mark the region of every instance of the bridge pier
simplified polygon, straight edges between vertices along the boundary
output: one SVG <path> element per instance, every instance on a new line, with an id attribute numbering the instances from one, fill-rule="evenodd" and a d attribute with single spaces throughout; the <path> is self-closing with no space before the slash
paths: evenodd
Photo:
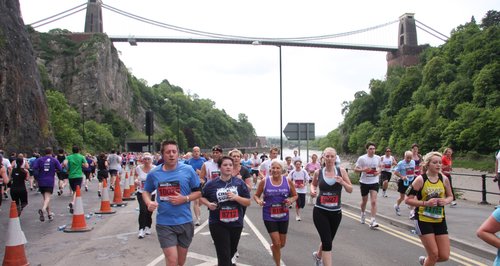
<path id="1" fill-rule="evenodd" d="M 398 50 L 394 51 L 388 52 L 386 57 L 387 61 L 388 68 L 396 66 L 405 67 L 416 65 L 419 63 L 419 54 L 429 45 L 418 45 L 417 36 L 416 26 L 415 22 L 414 13 L 406 13 L 400 16 L 400 20 L 398 34 Z"/>

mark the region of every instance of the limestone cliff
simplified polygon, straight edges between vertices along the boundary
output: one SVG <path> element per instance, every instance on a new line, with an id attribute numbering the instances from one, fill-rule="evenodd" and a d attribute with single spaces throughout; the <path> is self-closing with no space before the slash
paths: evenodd
<path id="1" fill-rule="evenodd" d="M 46 89 L 52 89 L 63 92 L 70 104 L 80 112 L 85 106 L 85 113 L 87 118 L 100 121 L 100 111 L 104 109 L 112 110 L 136 126 L 136 128 L 141 128 L 144 122 L 144 109 L 134 103 L 134 94 L 129 84 L 129 74 L 124 64 L 120 61 L 117 51 L 107 36 L 103 34 L 72 33 L 64 30 L 53 30 L 48 33 L 32 32 L 32 39 L 40 67 L 44 69 L 46 74 L 43 78 Z"/>
<path id="2" fill-rule="evenodd" d="M 45 147 L 55 143 L 50 130 L 45 96 L 40 82 L 40 78 L 35 59 L 34 51 L 20 14 L 20 6 L 18 0 L 2 0 L 0 4 L 0 148 L 5 150 L 29 152 L 35 147 Z"/>

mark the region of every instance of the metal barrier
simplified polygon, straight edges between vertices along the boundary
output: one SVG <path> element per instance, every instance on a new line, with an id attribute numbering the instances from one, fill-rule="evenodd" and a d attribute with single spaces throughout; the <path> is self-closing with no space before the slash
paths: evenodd
<path id="1" fill-rule="evenodd" d="M 495 177 L 493 176 L 488 176 L 485 174 L 480 174 L 482 175 L 476 174 L 465 174 L 453 172 L 449 173 L 453 176 L 464 176 L 481 177 L 482 182 L 482 186 L 481 190 L 464 188 L 457 187 L 453 187 L 454 190 L 460 190 L 474 192 L 480 192 L 482 195 L 482 201 L 478 204 L 485 205 L 490 205 L 490 204 L 487 200 L 487 194 L 496 195 L 500 195 L 500 193 L 498 192 L 488 192 L 486 188 L 486 179 L 489 178 L 493 179 Z M 391 178 L 389 182 L 393 182 L 397 183 L 397 176 L 395 180 L 394 181 L 392 177 Z M 354 173 L 354 169 L 349 169 L 352 170 Z M 496 182 L 500 182 L 500 179 L 499 181 Z M 346 170 L 348 170 L 347 167 Z"/>
<path id="2" fill-rule="evenodd" d="M 459 190 L 475 192 L 479 192 L 482 193 L 482 201 L 478 204 L 486 205 L 490 205 L 487 200 L 487 194 L 498 195 L 500 195 L 500 193 L 496 192 L 488 192 L 486 189 L 486 179 L 489 178 L 494 178 L 494 176 L 488 176 L 485 174 L 477 175 L 479 174 L 463 174 L 452 172 L 451 173 L 452 176 L 466 176 L 481 177 L 482 181 L 482 189 L 480 190 L 470 189 L 466 188 L 454 187 L 454 189 Z"/>

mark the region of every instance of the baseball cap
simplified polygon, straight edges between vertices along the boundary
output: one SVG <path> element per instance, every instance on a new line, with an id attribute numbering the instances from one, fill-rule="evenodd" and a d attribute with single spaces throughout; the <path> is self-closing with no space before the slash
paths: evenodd
<path id="1" fill-rule="evenodd" d="M 221 147 L 218 145 L 216 145 L 212 147 L 212 151 L 218 151 L 222 153 L 223 151 Z"/>

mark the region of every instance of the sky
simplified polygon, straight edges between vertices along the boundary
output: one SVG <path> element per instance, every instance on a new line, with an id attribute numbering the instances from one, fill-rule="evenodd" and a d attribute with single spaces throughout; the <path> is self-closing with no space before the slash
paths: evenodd
<path id="1" fill-rule="evenodd" d="M 332 1 L 258 0 L 246 1 L 224 0 L 219 1 L 193 0 L 174 1 L 156 0 L 141 1 L 121 0 L 103 0 L 105 4 L 139 16 L 180 27 L 220 34 L 269 38 L 292 38 L 334 34 L 363 29 L 397 20 L 403 13 L 414 13 L 417 20 L 448 36 L 453 29 L 469 21 L 473 15 L 478 24 L 488 10 L 500 10 L 499 0 L 383 1 Z M 140 43 L 136 46 L 131 46 L 127 43 L 115 43 L 121 59 L 134 76 L 146 80 L 150 87 L 166 79 L 172 84 L 183 88 L 185 93 L 213 100 L 218 107 L 237 120 L 240 113 L 246 114 L 259 136 L 279 136 L 281 131 L 280 122 L 280 81 L 279 48 L 274 46 L 254 45 L 220 45 L 210 44 Z M 370 79 L 384 79 L 387 70 L 386 53 L 337 49 L 282 47 L 282 104 L 283 128 L 289 123 L 314 123 L 316 137 L 325 135 L 343 122 L 342 101 L 353 101 L 355 92 L 363 90 L 368 91 Z M 204 38 L 143 23 L 103 9 L 104 32 L 111 36 Z M 22 16 L 26 25 L 88 2 L 84 0 L 20 0 Z M 328 39 L 322 42 L 367 45 L 397 46 L 398 22 L 389 26 L 345 38 Z M 85 15 L 84 11 L 35 29 L 43 33 L 54 28 L 61 28 L 76 32 L 83 32 Z M 418 44 L 443 45 L 443 41 L 417 29 Z"/>

